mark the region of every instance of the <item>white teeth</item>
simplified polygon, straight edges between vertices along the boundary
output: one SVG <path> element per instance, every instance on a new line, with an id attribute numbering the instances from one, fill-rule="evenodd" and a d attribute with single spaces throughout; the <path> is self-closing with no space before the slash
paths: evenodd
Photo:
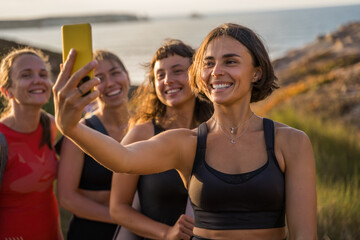
<path id="1" fill-rule="evenodd" d="M 212 88 L 217 89 L 222 89 L 227 88 L 231 86 L 231 84 L 212 84 Z"/>
<path id="2" fill-rule="evenodd" d="M 170 94 L 175 93 L 180 91 L 180 89 L 174 89 L 166 91 L 167 94 Z"/>
<path id="3" fill-rule="evenodd" d="M 42 90 L 33 90 L 29 92 L 37 94 L 39 93 L 43 93 L 46 91 Z"/>
<path id="4" fill-rule="evenodd" d="M 105 95 L 109 97 L 116 95 L 120 93 L 122 91 L 119 89 L 117 90 L 115 90 L 110 92 Z"/>

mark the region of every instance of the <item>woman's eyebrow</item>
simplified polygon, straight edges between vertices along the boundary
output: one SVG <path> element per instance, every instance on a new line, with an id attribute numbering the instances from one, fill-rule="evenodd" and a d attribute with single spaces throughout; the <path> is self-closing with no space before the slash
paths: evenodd
<path id="1" fill-rule="evenodd" d="M 237 54 L 233 53 L 227 53 L 229 54 L 225 54 L 221 57 L 223 58 L 238 57 L 242 58 L 241 57 L 241 56 Z M 210 60 L 215 58 L 212 56 L 208 56 L 203 59 L 205 60 Z"/>
<path id="2" fill-rule="evenodd" d="M 107 71 L 111 72 L 112 71 L 119 70 L 123 71 L 123 69 L 119 66 L 115 66 L 111 68 Z"/>
<path id="3" fill-rule="evenodd" d="M 205 57 L 204 57 L 203 61 L 215 60 L 214 59 L 214 57 L 212 56 L 207 56 Z"/>
<path id="4" fill-rule="evenodd" d="M 18 72 L 20 73 L 29 71 L 33 71 L 32 70 L 31 68 L 26 68 L 22 69 Z"/>
<path id="5" fill-rule="evenodd" d="M 175 64 L 171 66 L 171 70 L 172 69 L 183 65 L 180 64 Z"/>
<path id="6" fill-rule="evenodd" d="M 236 57 L 242 57 L 240 55 L 233 53 L 228 53 L 230 54 L 225 54 L 224 53 L 223 58 Z"/>

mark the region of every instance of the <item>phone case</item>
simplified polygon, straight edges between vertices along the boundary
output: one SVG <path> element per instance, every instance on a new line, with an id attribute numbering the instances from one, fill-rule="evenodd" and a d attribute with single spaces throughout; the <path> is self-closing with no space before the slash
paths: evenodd
<path id="1" fill-rule="evenodd" d="M 63 53 L 62 51 L 63 63 L 67 59 L 70 49 L 73 48 L 77 51 L 76 59 L 72 70 L 72 74 L 91 61 L 92 61 L 92 40 L 91 25 L 88 23 L 84 23 L 82 24 L 78 24 L 64 25 L 61 27 L 62 33 L 62 41 Z M 89 75 L 84 78 L 80 83 L 80 84 L 85 81 L 93 77 L 93 71 L 91 71 Z"/>

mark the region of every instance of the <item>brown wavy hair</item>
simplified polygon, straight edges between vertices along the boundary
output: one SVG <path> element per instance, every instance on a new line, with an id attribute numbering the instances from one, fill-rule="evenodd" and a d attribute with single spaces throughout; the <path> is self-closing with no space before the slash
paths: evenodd
<path id="1" fill-rule="evenodd" d="M 267 51 L 259 37 L 255 32 L 248 28 L 241 25 L 230 23 L 225 23 L 212 30 L 206 37 L 200 46 L 195 56 L 194 62 L 189 70 L 189 81 L 193 92 L 198 95 L 204 94 L 208 91 L 205 83 L 201 78 L 201 72 L 203 68 L 203 59 L 209 43 L 213 40 L 223 36 L 228 36 L 238 41 L 246 47 L 251 55 L 254 67 L 260 67 L 262 71 L 262 75 L 260 79 L 252 84 L 251 102 L 256 102 L 264 99 L 272 93 L 275 89 L 279 88 L 272 64 Z"/>
<path id="2" fill-rule="evenodd" d="M 192 63 L 195 50 L 191 47 L 180 40 L 174 39 L 166 39 L 159 49 L 157 50 L 150 63 L 143 65 L 147 68 L 146 80 L 139 86 L 132 96 L 129 104 L 132 114 L 130 121 L 130 125 L 133 126 L 137 124 L 146 122 L 153 119 L 158 122 L 163 118 L 166 112 L 166 105 L 161 102 L 157 96 L 155 90 L 155 81 L 154 68 L 156 61 L 164 59 L 170 56 L 177 55 L 188 58 L 190 59 L 190 63 Z M 213 112 L 213 107 L 211 102 L 204 96 L 201 99 L 197 96 L 195 103 L 194 116 L 196 124 L 206 121 L 210 118 Z"/>
<path id="3" fill-rule="evenodd" d="M 46 55 L 40 50 L 29 47 L 23 47 L 25 48 L 12 49 L 7 55 L 2 58 L 0 66 L 0 86 L 6 89 L 10 88 L 12 86 L 12 82 L 11 75 L 12 67 L 17 58 L 24 55 L 33 55 L 41 59 L 44 63 L 49 75 L 49 79 L 51 79 L 51 67 L 48 56 Z M 41 110 L 40 117 L 40 122 L 43 128 L 42 137 L 39 148 L 46 144 L 50 149 L 53 149 L 51 138 L 51 121 L 47 113 L 43 110 Z M 5 116 L 10 112 L 11 106 L 5 95 L 2 95 L 4 100 L 3 103 L 4 107 L 0 114 L 1 118 Z"/>

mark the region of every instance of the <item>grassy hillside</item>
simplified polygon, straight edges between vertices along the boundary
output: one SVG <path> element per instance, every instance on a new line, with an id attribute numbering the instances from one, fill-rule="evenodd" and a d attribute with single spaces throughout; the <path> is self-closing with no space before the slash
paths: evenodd
<path id="1" fill-rule="evenodd" d="M 354 128 L 331 121 L 324 122 L 315 114 L 310 113 L 304 114 L 292 108 L 291 105 L 284 104 L 283 106 L 272 110 L 269 115 L 274 120 L 279 121 L 302 130 L 307 133 L 312 142 L 316 161 L 317 181 L 318 217 L 318 233 L 319 239 L 346 240 L 351 240 L 360 239 L 360 207 L 360 140 L 359 135 L 353 134 Z"/>
<path id="2" fill-rule="evenodd" d="M 318 233 L 319 239 L 334 240 L 351 240 L 360 239 L 360 104 L 360 23 L 354 23 L 340 27 L 336 32 L 320 37 L 315 41 L 302 49 L 290 52 L 287 56 L 274 62 L 275 70 L 281 86 L 268 100 L 253 105 L 255 112 L 302 130 L 307 133 L 312 142 L 316 161 L 318 210 Z"/>

